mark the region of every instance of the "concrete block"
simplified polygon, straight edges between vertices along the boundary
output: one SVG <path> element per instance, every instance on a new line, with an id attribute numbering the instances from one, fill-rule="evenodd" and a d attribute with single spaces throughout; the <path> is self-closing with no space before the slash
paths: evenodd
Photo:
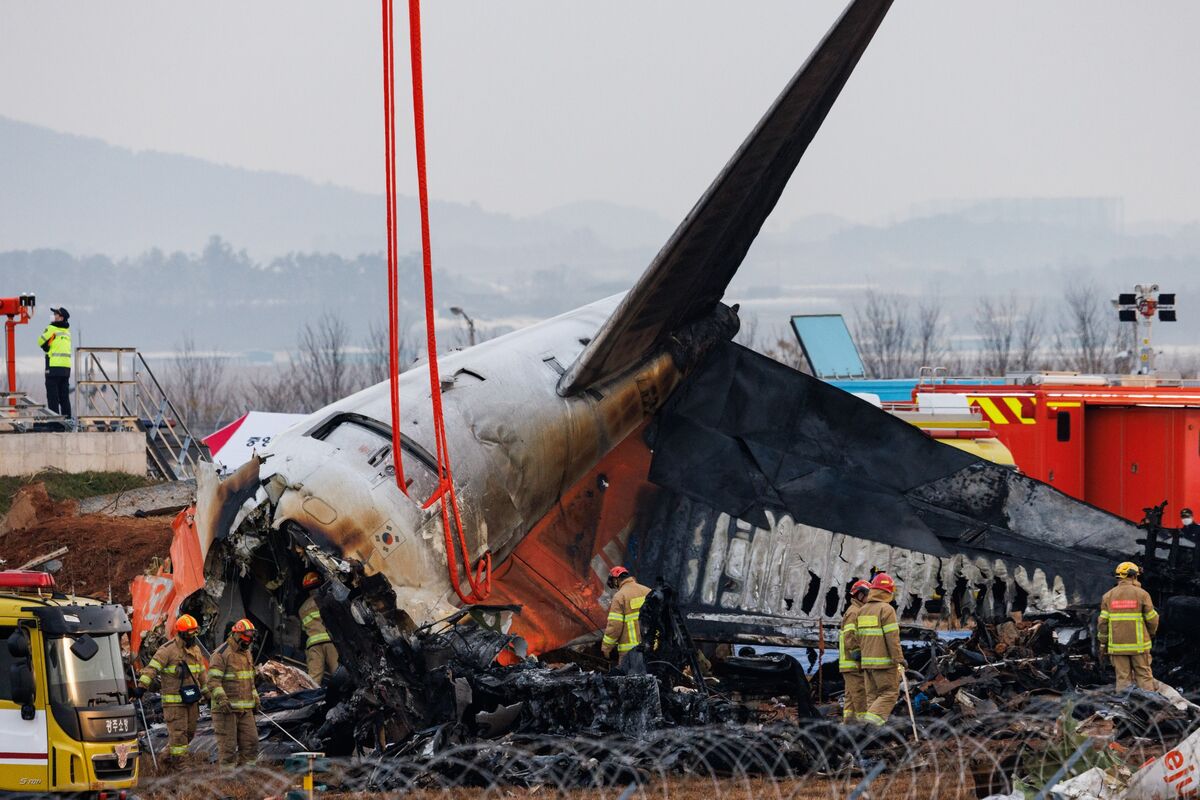
<path id="1" fill-rule="evenodd" d="M 143 433 L 135 432 L 21 433 L 0 434 L 0 475 L 26 475 L 52 468 L 71 473 L 87 471 L 116 471 L 142 475 L 146 474 L 145 439 Z"/>

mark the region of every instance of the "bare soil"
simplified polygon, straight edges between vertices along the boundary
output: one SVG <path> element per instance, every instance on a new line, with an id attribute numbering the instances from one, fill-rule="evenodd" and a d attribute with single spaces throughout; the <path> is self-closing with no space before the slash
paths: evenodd
<path id="1" fill-rule="evenodd" d="M 115 602 L 130 603 L 129 584 L 133 577 L 146 571 L 155 558 L 163 559 L 168 555 L 172 534 L 170 517 L 141 518 L 75 514 L 76 502 L 69 500 L 56 502 L 48 496 L 43 484 L 33 484 L 19 489 L 6 521 L 10 530 L 0 537 L 0 557 L 7 562 L 4 566 L 11 569 L 65 546 L 70 550 L 60 558 L 64 567 L 55 577 L 59 589 L 65 592 L 107 599 L 110 591 Z"/>

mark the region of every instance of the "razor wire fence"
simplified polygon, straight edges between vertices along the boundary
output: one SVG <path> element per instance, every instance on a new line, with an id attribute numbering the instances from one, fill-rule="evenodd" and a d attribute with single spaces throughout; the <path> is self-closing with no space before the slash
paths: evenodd
<path id="1" fill-rule="evenodd" d="M 325 798 L 508 798 L 514 796 L 594 797 L 626 800 L 675 797 L 703 799 L 802 800 L 831 797 L 972 798 L 1044 789 L 1053 777 L 1066 778 L 1097 766 L 1124 778 L 1177 743 L 1191 725 L 1150 723 L 1131 731 L 1103 712 L 1076 717 L 1070 709 L 1056 716 L 999 713 L 986 718 L 922 720 L 919 742 L 898 717 L 884 729 L 819 721 L 789 724 L 668 728 L 637 737 L 509 735 L 497 740 L 454 741 L 454 731 L 444 730 L 410 740 L 405 746 L 380 754 L 321 760 L 315 780 Z M 300 786 L 302 776 L 279 765 L 260 764 L 222 772 L 210 763 L 195 763 L 172 774 L 143 776 L 137 796 L 150 800 L 286 797 Z"/>

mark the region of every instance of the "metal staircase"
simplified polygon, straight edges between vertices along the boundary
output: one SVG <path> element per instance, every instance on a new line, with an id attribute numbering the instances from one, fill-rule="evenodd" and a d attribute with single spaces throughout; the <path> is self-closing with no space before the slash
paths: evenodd
<path id="1" fill-rule="evenodd" d="M 80 347 L 75 350 L 75 407 L 79 430 L 109 431 L 114 430 L 137 430 L 145 433 L 148 471 L 165 480 L 178 480 L 194 477 L 198 462 L 211 460 L 207 447 L 193 435 L 145 360 L 136 348 L 106 347 Z"/>

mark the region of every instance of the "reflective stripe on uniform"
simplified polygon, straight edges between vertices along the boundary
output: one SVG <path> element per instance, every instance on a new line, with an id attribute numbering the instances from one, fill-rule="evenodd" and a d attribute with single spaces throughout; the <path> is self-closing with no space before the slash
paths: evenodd
<path id="1" fill-rule="evenodd" d="M 153 658 L 152 657 L 148 664 L 148 668 L 156 671 L 162 669 L 162 663 Z"/>
<path id="2" fill-rule="evenodd" d="M 862 657 L 861 662 L 862 666 L 890 666 L 894 663 L 892 658 L 888 657 Z"/>
<path id="3" fill-rule="evenodd" d="M 164 704 L 182 704 L 183 700 L 181 695 L 173 694 L 161 694 L 161 699 Z"/>
<path id="4" fill-rule="evenodd" d="M 1149 652 L 1152 646 L 1144 623 L 1145 617 L 1141 612 L 1110 612 L 1107 617 L 1107 624 L 1108 640 L 1106 646 L 1109 653 L 1117 654 L 1130 653 L 1135 654 Z M 1114 642 L 1113 623 L 1127 622 L 1134 623 L 1136 642 Z M 1115 601 L 1114 605 L 1118 602 L 1134 602 L 1132 601 Z"/>
<path id="5" fill-rule="evenodd" d="M 251 679 L 255 678 L 255 672 L 252 670 L 241 670 L 234 673 L 227 673 L 225 677 L 233 677 L 238 680 Z"/>
<path id="6" fill-rule="evenodd" d="M 306 639 L 306 648 L 310 648 L 319 644 L 329 642 L 331 641 L 331 636 L 326 632 L 323 632 L 314 634 Z"/>
<path id="7" fill-rule="evenodd" d="M 209 670 L 208 674 L 210 678 L 214 677 L 218 678 L 222 678 L 226 675 L 224 671 L 213 668 Z"/>
<path id="8" fill-rule="evenodd" d="M 321 618 L 320 612 L 319 610 L 315 610 L 306 615 L 301 621 L 302 626 L 306 626 L 310 623 Z"/>
<path id="9" fill-rule="evenodd" d="M 242 710 L 253 709 L 255 706 L 255 700 L 233 700 L 229 702 L 230 707 L 235 710 Z"/>
<path id="10" fill-rule="evenodd" d="M 632 650 L 639 645 L 637 642 L 630 642 L 628 643 L 622 643 L 617 646 L 618 652 L 628 652 Z"/>
<path id="11" fill-rule="evenodd" d="M 184 745 L 172 745 L 169 749 L 169 754 L 172 756 L 176 756 L 187 755 L 190 747 L 185 743 Z"/>
<path id="12" fill-rule="evenodd" d="M 613 645 L 617 643 L 617 639 L 607 635 L 604 635 L 602 639 L 602 644 L 607 645 Z"/>
<path id="13" fill-rule="evenodd" d="M 884 634 L 891 632 L 898 631 L 899 627 L 898 623 L 890 623 L 885 625 L 881 628 L 881 632 Z"/>
<path id="14" fill-rule="evenodd" d="M 886 720 L 878 715 L 868 711 L 861 714 L 859 718 L 871 724 L 878 726 L 883 726 Z"/>

